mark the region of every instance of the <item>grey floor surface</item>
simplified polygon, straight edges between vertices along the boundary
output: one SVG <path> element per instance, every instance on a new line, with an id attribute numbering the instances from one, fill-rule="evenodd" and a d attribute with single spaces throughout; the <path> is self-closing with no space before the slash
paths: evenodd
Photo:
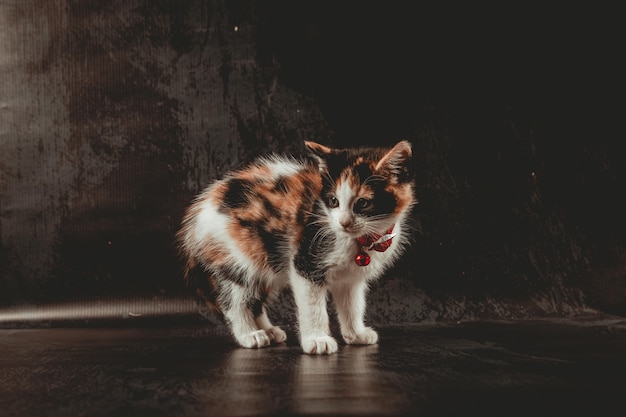
<path id="1" fill-rule="evenodd" d="M 0 416 L 243 416 L 266 415 L 496 415 L 500 416 L 577 415 L 626 415 L 626 320 L 618 317 L 596 316 L 572 319 L 548 319 L 512 322 L 479 322 L 379 327 L 381 339 L 378 345 L 365 347 L 341 346 L 339 353 L 329 356 L 307 356 L 300 352 L 293 329 L 288 329 L 289 343 L 258 350 L 238 349 L 224 328 L 167 326 L 16 329 L 0 329 Z"/>

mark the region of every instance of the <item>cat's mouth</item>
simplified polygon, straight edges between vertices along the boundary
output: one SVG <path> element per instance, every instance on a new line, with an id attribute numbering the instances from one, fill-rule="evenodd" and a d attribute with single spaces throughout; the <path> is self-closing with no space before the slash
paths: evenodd
<path id="1" fill-rule="evenodd" d="M 339 228 L 340 232 L 341 232 L 346 235 L 353 238 L 357 238 L 365 233 L 365 230 L 357 225 L 351 224 L 353 225 L 347 226 L 340 225 L 341 227 Z"/>
<path id="2" fill-rule="evenodd" d="M 347 228 L 342 228 L 341 232 L 342 231 L 345 236 L 354 239 L 359 239 L 365 236 L 381 236 L 386 234 L 385 230 L 389 229 L 390 226 L 388 224 L 384 224 L 379 227 L 364 227 L 354 226 Z M 393 225 L 390 227 L 393 228 Z"/>
<path id="3" fill-rule="evenodd" d="M 345 234 L 344 235 L 352 239 L 357 239 L 363 236 L 367 235 L 372 234 L 370 229 L 368 228 L 367 228 L 356 227 L 347 229 L 343 228 L 342 232 Z"/>
<path id="4" fill-rule="evenodd" d="M 351 238 L 355 238 L 355 239 L 365 234 L 364 232 L 360 230 L 352 229 L 349 230 L 343 229 L 344 234 L 349 237 Z"/>

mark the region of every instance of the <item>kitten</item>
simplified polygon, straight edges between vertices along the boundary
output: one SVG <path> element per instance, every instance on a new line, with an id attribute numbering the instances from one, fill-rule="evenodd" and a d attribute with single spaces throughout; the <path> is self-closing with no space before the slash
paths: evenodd
<path id="1" fill-rule="evenodd" d="M 287 286 L 291 287 L 297 308 L 300 343 L 304 352 L 311 354 L 330 354 L 338 351 L 338 344 L 330 334 L 326 302 L 329 291 L 336 306 L 341 333 L 346 343 L 365 345 L 378 343 L 378 334 L 364 323 L 368 283 L 377 278 L 399 257 L 407 240 L 407 218 L 415 199 L 408 168 L 412 152 L 409 142 L 401 141 L 392 148 L 332 149 L 314 142 L 304 142 L 311 157 L 305 161 L 276 156 L 261 158 L 248 167 L 232 173 L 209 186 L 186 211 L 178 236 L 181 253 L 186 262 L 186 276 L 189 281 L 194 273 L 200 272 L 198 291 L 213 309 L 224 317 L 238 343 L 245 348 L 258 348 L 285 341 L 286 333 L 268 320 L 264 305 Z"/>

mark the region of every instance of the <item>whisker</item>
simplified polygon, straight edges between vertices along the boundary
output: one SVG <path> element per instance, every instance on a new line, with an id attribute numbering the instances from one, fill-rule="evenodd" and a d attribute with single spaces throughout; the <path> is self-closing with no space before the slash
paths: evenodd
<path id="1" fill-rule="evenodd" d="M 319 240 L 321 243 L 331 232 L 330 228 L 325 227 L 321 227 L 314 236 L 311 242 L 314 244 Z"/>

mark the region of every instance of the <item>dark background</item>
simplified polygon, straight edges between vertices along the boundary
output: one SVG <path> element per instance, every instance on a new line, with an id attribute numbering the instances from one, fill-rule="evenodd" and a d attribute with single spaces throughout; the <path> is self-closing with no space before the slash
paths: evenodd
<path id="1" fill-rule="evenodd" d="M 438 8 L 392 2 L 156 1 L 11 0 L 0 2 L 0 308 L 82 301 L 97 304 L 139 298 L 164 304 L 187 296 L 173 242 L 185 206 L 209 181 L 271 150 L 300 156 L 306 139 L 336 146 L 391 145 L 403 138 L 413 142 L 418 204 L 413 215 L 414 241 L 405 258 L 372 288 L 368 315 L 371 321 L 384 323 L 583 314 L 596 310 L 626 315 L 626 181 L 623 145 L 624 136 L 623 25 L 614 9 L 514 7 L 480 9 L 475 6 Z M 273 313 L 289 321 L 293 307 L 287 296 Z"/>

